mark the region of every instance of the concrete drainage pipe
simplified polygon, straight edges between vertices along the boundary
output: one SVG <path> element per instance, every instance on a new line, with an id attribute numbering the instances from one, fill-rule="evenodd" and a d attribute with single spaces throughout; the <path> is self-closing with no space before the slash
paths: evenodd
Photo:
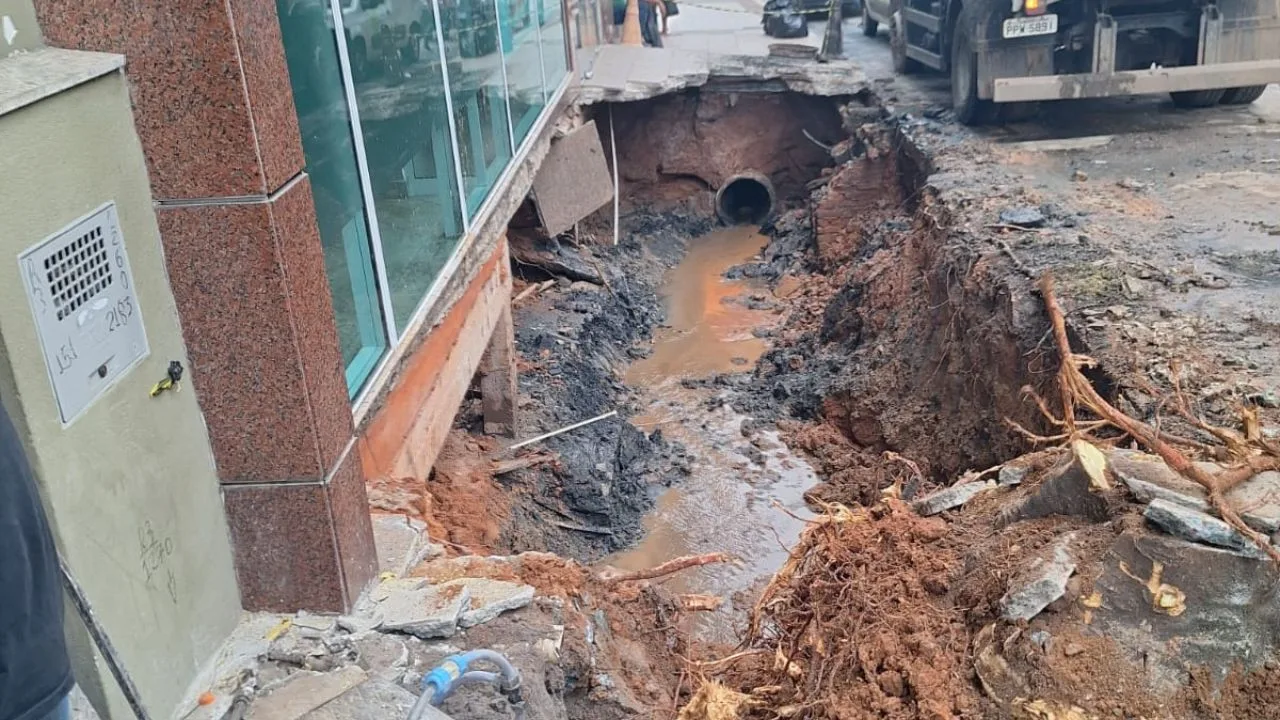
<path id="1" fill-rule="evenodd" d="M 755 171 L 746 171 L 729 177 L 716 193 L 715 203 L 717 215 L 722 222 L 728 225 L 745 224 L 761 224 L 769 218 L 774 209 L 775 199 L 774 189 L 768 177 Z"/>

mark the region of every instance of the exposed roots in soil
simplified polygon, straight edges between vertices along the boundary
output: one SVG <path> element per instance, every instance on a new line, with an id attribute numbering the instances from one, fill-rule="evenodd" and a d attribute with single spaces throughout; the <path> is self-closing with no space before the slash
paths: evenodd
<path id="1" fill-rule="evenodd" d="M 1051 323 L 1061 362 L 1057 377 L 1063 416 L 1055 419 L 1037 397 L 1041 410 L 1052 423 L 1065 429 L 1063 439 L 1076 440 L 1103 426 L 1112 426 L 1122 431 L 1161 457 L 1170 468 L 1205 488 L 1208 501 L 1224 520 L 1268 554 L 1275 562 L 1280 563 L 1280 553 L 1263 534 L 1249 527 L 1225 500 L 1225 493 L 1260 472 L 1280 469 L 1280 455 L 1272 444 L 1262 439 L 1259 433 L 1250 432 L 1246 414 L 1244 437 L 1231 430 L 1214 427 L 1194 416 L 1177 387 L 1179 412 L 1198 428 L 1222 443 L 1228 456 L 1240 464 L 1217 473 L 1209 473 L 1194 464 L 1172 444 L 1179 438 L 1164 435 L 1155 428 L 1120 411 L 1099 394 L 1080 369 L 1095 364 L 1092 358 L 1072 352 L 1063 313 L 1055 295 L 1052 275 L 1046 274 L 1038 283 Z M 1079 406 L 1099 417 L 1099 421 L 1077 424 L 1075 414 Z"/>
<path id="2" fill-rule="evenodd" d="M 871 509 L 832 504 L 804 532 L 784 567 L 775 575 L 752 612 L 746 642 L 748 650 L 718 663 L 701 664 L 703 671 L 714 665 L 732 668 L 733 685 L 751 689 L 748 701 L 734 695 L 736 706 L 745 716 L 867 718 L 942 718 L 975 716 L 979 703 L 964 666 L 969 636 L 962 613 L 937 600 L 948 591 L 948 579 L 963 560 L 957 551 L 937 542 L 949 533 L 944 520 L 921 518 L 897 499 L 891 498 Z M 710 712 L 694 714 L 700 702 L 710 709 L 714 704 L 700 699 L 710 683 L 703 685 L 680 717 L 718 717 Z"/>

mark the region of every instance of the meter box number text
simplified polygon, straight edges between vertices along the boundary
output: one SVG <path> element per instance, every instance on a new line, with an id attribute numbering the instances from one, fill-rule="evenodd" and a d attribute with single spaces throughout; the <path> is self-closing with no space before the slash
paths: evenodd
<path id="1" fill-rule="evenodd" d="M 115 204 L 110 203 L 20 254 L 18 260 L 63 425 L 71 424 L 92 402 L 150 352 Z"/>

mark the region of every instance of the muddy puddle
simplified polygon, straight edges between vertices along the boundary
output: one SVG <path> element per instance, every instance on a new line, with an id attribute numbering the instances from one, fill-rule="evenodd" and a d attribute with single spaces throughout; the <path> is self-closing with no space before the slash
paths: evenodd
<path id="1" fill-rule="evenodd" d="M 645 432 L 657 430 L 685 445 L 693 459 L 692 472 L 685 484 L 665 490 L 644 522 L 647 535 L 636 547 L 605 560 L 622 569 L 642 569 L 682 555 L 724 550 L 741 560 L 735 565 L 710 566 L 681 572 L 665 582 L 675 592 L 716 594 L 726 599 L 720 612 L 700 614 L 693 630 L 705 640 L 736 642 L 735 626 L 741 624 L 760 586 L 782 566 L 808 515 L 802 494 L 818 480 L 808 462 L 790 453 L 773 429 L 754 430 L 748 417 L 733 411 L 717 397 L 729 391 L 715 387 L 685 387 L 682 380 L 704 378 L 719 373 L 750 371 L 768 345 L 751 331 L 773 325 L 780 319 L 774 310 L 750 308 L 744 300 L 771 292 L 761 283 L 723 278 L 726 269 L 754 258 L 768 240 L 753 228 L 742 226 L 721 229 L 693 240 L 685 259 L 669 272 L 662 289 L 669 323 L 655 334 L 652 355 L 632 364 L 624 380 L 640 391 L 645 410 L 630 421 Z"/>

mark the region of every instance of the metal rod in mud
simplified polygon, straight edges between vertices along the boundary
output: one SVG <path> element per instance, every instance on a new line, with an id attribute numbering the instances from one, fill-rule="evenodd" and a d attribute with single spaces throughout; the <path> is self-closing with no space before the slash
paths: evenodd
<path id="1" fill-rule="evenodd" d="M 515 450 L 540 441 L 545 440 L 617 415 L 617 411 L 615 410 L 609 412 L 532 438 L 515 443 L 507 448 L 509 450 Z"/>
<path id="2" fill-rule="evenodd" d="M 609 103 L 609 119 L 613 177 L 613 245 L 618 246 L 620 237 L 619 219 L 620 213 L 619 182 L 619 175 L 614 128 L 613 105 Z"/>

